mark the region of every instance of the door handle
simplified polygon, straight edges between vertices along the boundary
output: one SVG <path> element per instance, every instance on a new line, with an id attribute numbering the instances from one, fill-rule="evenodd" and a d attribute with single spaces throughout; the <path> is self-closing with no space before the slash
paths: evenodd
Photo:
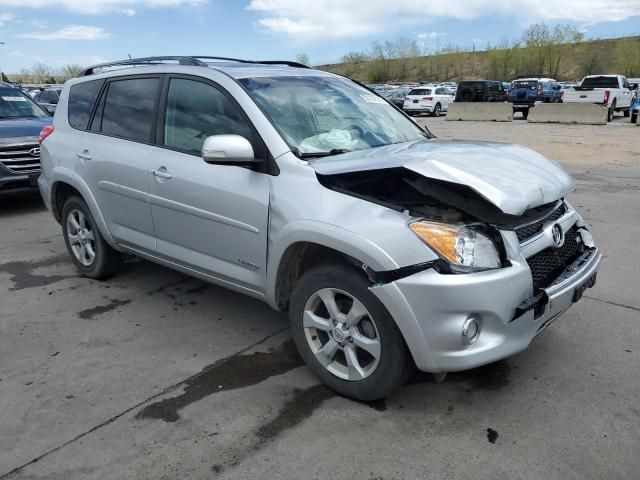
<path id="1" fill-rule="evenodd" d="M 166 171 L 165 167 L 160 167 L 162 168 L 155 170 L 157 169 L 152 170 L 152 174 L 157 177 L 165 179 L 169 179 L 172 178 L 172 174 Z"/>
<path id="2" fill-rule="evenodd" d="M 92 158 L 88 150 L 84 150 L 84 151 L 80 153 L 76 153 L 76 157 L 83 160 L 91 160 Z"/>

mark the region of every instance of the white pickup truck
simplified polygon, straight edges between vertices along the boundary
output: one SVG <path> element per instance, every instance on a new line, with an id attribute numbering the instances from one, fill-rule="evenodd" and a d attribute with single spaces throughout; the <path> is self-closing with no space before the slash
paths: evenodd
<path id="1" fill-rule="evenodd" d="M 582 82 L 577 86 L 573 88 L 565 90 L 563 99 L 564 103 L 593 103 L 607 106 L 609 110 L 608 119 L 610 122 L 615 112 L 623 111 L 626 118 L 630 115 L 630 107 L 637 93 L 638 84 L 630 84 L 628 80 L 623 76 L 617 75 L 591 75 L 583 78 Z"/>

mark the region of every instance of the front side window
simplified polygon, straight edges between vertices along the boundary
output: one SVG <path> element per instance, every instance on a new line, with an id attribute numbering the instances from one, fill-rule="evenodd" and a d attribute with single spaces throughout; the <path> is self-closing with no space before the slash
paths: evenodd
<path id="1" fill-rule="evenodd" d="M 427 134 L 414 123 L 383 99 L 348 79 L 320 76 L 283 76 L 248 78 L 239 80 L 248 93 L 267 116 L 295 154 L 304 157 L 332 155 L 349 151 L 362 150 L 402 142 L 424 140 Z"/>
<path id="2" fill-rule="evenodd" d="M 94 105 L 104 81 L 102 80 L 93 80 L 74 85 L 70 88 L 68 102 L 68 120 L 71 127 L 82 130 L 86 129 Z"/>
<path id="3" fill-rule="evenodd" d="M 104 104 L 100 131 L 105 134 L 117 136 L 136 141 L 147 142 L 151 140 L 155 106 L 160 80 L 156 78 L 138 78 L 113 81 L 109 84 Z"/>
<path id="4" fill-rule="evenodd" d="M 239 110 L 225 95 L 215 87 L 198 81 L 185 79 L 172 79 L 169 86 L 164 126 L 164 145 L 200 155 L 204 141 L 209 135 L 234 134 L 242 136 L 249 140 L 252 140 L 252 130 L 244 119 Z"/>
<path id="5" fill-rule="evenodd" d="M 5 119 L 32 118 L 45 117 L 50 116 L 43 110 L 35 102 L 25 94 L 19 90 L 14 88 L 0 87 L 0 120 Z"/>

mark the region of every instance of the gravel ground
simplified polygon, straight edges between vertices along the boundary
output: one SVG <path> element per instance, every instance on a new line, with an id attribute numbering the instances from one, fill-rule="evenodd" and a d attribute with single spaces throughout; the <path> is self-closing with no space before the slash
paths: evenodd
<path id="1" fill-rule="evenodd" d="M 131 262 L 113 279 L 102 283 L 79 276 L 67 258 L 59 227 L 36 199 L 4 200 L 0 206 L 0 443 L 0 479 L 197 479 L 220 478 L 398 479 L 493 478 L 534 479 L 637 479 L 640 468 L 640 333 L 639 256 L 640 154 L 637 141 L 640 130 L 621 117 L 605 127 L 459 122 L 422 118 L 439 137 L 505 141 L 524 144 L 558 161 L 577 178 L 577 190 L 568 198 L 589 220 L 604 257 L 597 286 L 521 354 L 479 369 L 451 375 L 440 385 L 426 375 L 417 375 L 393 397 L 368 405 L 337 396 L 319 384 L 294 352 L 284 317 L 260 302 L 146 262 Z"/>

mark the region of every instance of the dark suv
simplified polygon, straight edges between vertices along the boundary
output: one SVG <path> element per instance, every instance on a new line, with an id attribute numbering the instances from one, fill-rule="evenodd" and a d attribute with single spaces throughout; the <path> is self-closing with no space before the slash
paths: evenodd
<path id="1" fill-rule="evenodd" d="M 482 81 L 463 81 L 459 83 L 455 98 L 455 102 L 500 102 L 506 100 L 506 91 L 501 81 L 480 80 Z"/>
<path id="2" fill-rule="evenodd" d="M 40 173 L 40 157 L 39 134 L 44 127 L 52 123 L 51 116 L 22 91 L 6 83 L 0 83 L 0 196 L 14 195 L 22 193 L 37 193 L 37 179 Z"/>
<path id="3" fill-rule="evenodd" d="M 513 81 L 508 92 L 508 101 L 513 104 L 513 110 L 514 114 L 519 111 L 522 112 L 523 117 L 527 120 L 530 107 L 534 107 L 536 102 L 551 103 L 558 103 L 562 102 L 563 93 L 560 86 L 556 80 L 548 78 L 521 78 Z"/>

